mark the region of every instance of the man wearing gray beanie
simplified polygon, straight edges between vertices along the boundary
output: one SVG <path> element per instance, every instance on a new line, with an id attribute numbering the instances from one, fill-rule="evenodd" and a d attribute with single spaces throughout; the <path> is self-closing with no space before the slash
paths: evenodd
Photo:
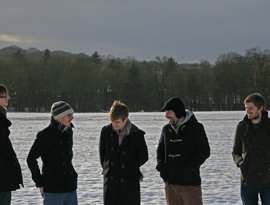
<path id="1" fill-rule="evenodd" d="M 72 164 L 73 153 L 72 149 L 73 143 L 73 130 L 72 132 L 73 125 L 72 123 L 74 110 L 69 104 L 63 101 L 59 101 L 52 104 L 51 109 L 51 122 L 48 127 L 37 133 L 36 138 L 31 148 L 27 158 L 27 163 L 32 175 L 32 178 L 36 185 L 40 190 L 44 205 L 78 205 L 77 196 L 77 178 L 78 176 Z M 40 171 L 37 158 L 41 158 L 42 162 L 42 172 Z"/>
<path id="2" fill-rule="evenodd" d="M 163 127 L 157 150 L 157 164 L 156 168 L 160 173 L 161 177 L 165 183 L 165 190 L 166 200 L 168 205 L 203 205 L 202 196 L 200 172 L 200 167 L 210 155 L 210 149 L 207 137 L 203 125 L 198 122 L 193 112 L 186 110 L 183 102 L 179 97 L 175 97 L 168 100 L 161 109 L 161 111 L 165 111 L 165 116 L 170 122 Z"/>

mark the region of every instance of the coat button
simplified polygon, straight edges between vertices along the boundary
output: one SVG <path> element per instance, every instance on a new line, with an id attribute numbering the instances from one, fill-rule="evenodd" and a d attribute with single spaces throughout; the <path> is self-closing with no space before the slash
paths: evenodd
<path id="1" fill-rule="evenodd" d="M 122 151 L 122 155 L 125 155 L 127 153 L 124 151 Z"/>
<path id="2" fill-rule="evenodd" d="M 125 165 L 122 164 L 121 167 L 123 170 L 125 167 Z"/>
<path id="3" fill-rule="evenodd" d="M 121 183 L 124 183 L 124 179 L 122 177 L 120 180 Z"/>

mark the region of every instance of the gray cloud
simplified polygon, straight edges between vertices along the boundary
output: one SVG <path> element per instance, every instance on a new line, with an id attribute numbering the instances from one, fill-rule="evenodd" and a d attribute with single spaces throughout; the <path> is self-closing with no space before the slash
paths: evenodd
<path id="1" fill-rule="evenodd" d="M 270 29 L 267 23 L 270 16 L 268 9 L 270 5 L 270 0 L 203 0 L 191 0 L 187 1 L 181 0 L 112 0 L 48 0 L 44 1 L 38 0 L 2 0 L 0 10 L 0 35 L 16 36 L 21 41 L 15 42 L 8 42 L 0 38 L 0 47 L 12 44 L 24 47 L 36 47 L 40 49 L 48 48 L 52 50 L 60 49 L 73 52 L 83 52 L 91 54 L 96 51 L 103 55 L 113 55 L 117 57 L 123 57 L 132 56 L 140 60 L 148 60 L 153 59 L 157 56 L 171 56 L 180 62 L 197 62 L 201 59 L 215 60 L 220 54 L 232 51 L 243 52 L 252 47 L 260 46 L 264 49 L 270 49 Z"/>

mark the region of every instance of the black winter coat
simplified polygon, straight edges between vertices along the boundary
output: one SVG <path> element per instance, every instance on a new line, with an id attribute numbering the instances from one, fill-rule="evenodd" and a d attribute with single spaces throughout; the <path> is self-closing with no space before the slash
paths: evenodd
<path id="1" fill-rule="evenodd" d="M 240 167 L 241 171 L 241 182 L 247 186 L 258 187 L 270 186 L 270 120 L 268 116 L 268 112 L 264 111 L 262 114 L 262 119 L 258 126 L 259 127 L 255 130 L 250 120 L 245 116 L 243 120 L 237 126 L 235 135 L 232 155 L 235 162 Z"/>
<path id="2" fill-rule="evenodd" d="M 0 192 L 4 192 L 13 191 L 20 188 L 19 184 L 23 185 L 23 181 L 22 177 L 21 168 L 10 140 L 9 137 L 10 133 L 9 128 L 11 126 L 11 122 L 0 112 Z"/>
<path id="3" fill-rule="evenodd" d="M 145 132 L 139 129 L 134 125 L 132 125 L 129 135 L 124 138 L 120 146 L 119 147 L 118 137 L 117 133 L 112 129 L 112 124 L 102 127 L 99 145 L 100 162 L 103 169 L 102 173 L 104 177 L 104 205 L 140 205 L 140 186 L 139 182 L 142 175 L 140 171 L 140 167 L 148 160 L 148 152 L 146 143 L 144 137 Z"/>
<path id="4" fill-rule="evenodd" d="M 178 128 L 178 132 L 173 128 L 171 124 L 168 124 L 163 127 L 157 150 L 157 165 L 156 169 L 160 172 L 160 175 L 166 183 L 185 186 L 189 185 L 192 186 L 196 186 L 201 184 L 200 171 L 200 167 L 210 155 L 210 149 L 207 137 L 204 128 L 202 124 L 198 122 L 194 115 L 191 111 L 187 111 L 187 115 L 185 120 L 183 124 Z"/>
<path id="5" fill-rule="evenodd" d="M 59 123 L 52 119 L 52 123 L 46 128 L 38 133 L 36 138 L 31 148 L 27 158 L 27 163 L 32 175 L 32 179 L 33 179 L 37 187 L 44 187 L 44 192 L 54 193 L 58 193 L 71 192 L 77 189 L 77 174 L 72 164 L 73 153 L 72 149 L 73 145 L 73 133 L 71 128 L 68 132 L 61 132 L 58 128 Z M 40 171 L 37 159 L 41 156 L 42 164 L 42 174 Z"/>

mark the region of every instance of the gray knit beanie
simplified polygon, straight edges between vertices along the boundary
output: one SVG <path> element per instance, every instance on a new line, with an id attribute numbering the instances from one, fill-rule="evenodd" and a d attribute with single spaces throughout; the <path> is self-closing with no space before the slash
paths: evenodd
<path id="1" fill-rule="evenodd" d="M 67 103 L 63 101 L 60 101 L 53 103 L 51 107 L 51 111 L 52 117 L 56 120 L 57 120 L 64 116 L 71 114 L 75 113 L 74 112 L 73 108 Z"/>

